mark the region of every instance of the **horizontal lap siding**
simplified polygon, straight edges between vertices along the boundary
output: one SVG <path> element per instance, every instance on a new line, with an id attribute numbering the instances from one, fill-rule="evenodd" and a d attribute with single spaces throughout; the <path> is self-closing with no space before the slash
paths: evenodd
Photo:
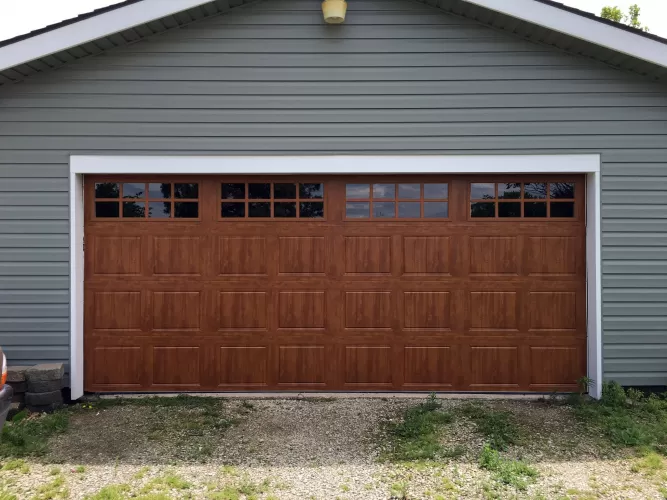
<path id="1" fill-rule="evenodd" d="M 70 154 L 382 154 L 602 153 L 604 365 L 606 377 L 628 384 L 667 385 L 667 88 L 660 84 L 500 32 L 409 0 L 357 0 L 350 2 L 348 19 L 343 26 L 323 26 L 319 3 L 305 0 L 268 0 L 78 62 L 0 90 L 0 341 L 14 364 L 68 359 L 68 160 Z"/>

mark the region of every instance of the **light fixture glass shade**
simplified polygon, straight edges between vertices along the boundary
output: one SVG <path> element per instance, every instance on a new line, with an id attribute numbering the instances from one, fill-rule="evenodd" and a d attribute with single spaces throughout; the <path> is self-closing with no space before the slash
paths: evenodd
<path id="1" fill-rule="evenodd" d="M 347 6 L 347 2 L 344 0 L 324 0 L 322 4 L 322 9 L 324 17 L 325 22 L 329 24 L 340 24 L 344 22 L 346 13 Z"/>

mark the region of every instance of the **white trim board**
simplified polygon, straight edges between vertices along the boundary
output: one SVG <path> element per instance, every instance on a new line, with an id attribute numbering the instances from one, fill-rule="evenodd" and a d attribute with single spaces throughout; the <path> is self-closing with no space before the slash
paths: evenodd
<path id="1" fill-rule="evenodd" d="M 11 44 L 0 48 L 0 71 L 10 68 L 117 33 L 166 16 L 205 4 L 211 0 L 142 0 L 142 1 L 112 10 Z M 667 46 L 661 42 L 570 12 L 533 0 L 464 0 L 470 3 L 567 35 L 667 68 Z"/>
<path id="2" fill-rule="evenodd" d="M 587 173 L 586 243 L 587 247 L 587 303 L 588 361 L 587 376 L 594 381 L 589 388 L 589 394 L 597 399 L 601 396 L 602 376 L 601 241 L 600 154 L 585 155 L 521 155 L 453 156 L 442 155 L 420 156 L 218 156 L 70 156 L 70 273 L 71 329 L 70 336 L 71 362 L 70 375 L 73 400 L 83 396 L 83 308 L 83 240 L 84 224 L 83 175 L 88 174 L 294 174 L 300 173 L 321 174 L 411 174 L 434 173 L 449 174 L 502 173 L 533 173 L 540 174 Z"/>

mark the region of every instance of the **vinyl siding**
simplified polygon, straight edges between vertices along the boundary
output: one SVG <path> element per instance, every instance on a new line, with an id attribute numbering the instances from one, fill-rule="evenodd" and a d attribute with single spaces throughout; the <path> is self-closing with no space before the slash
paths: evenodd
<path id="1" fill-rule="evenodd" d="M 0 340 L 12 364 L 68 359 L 68 159 L 70 154 L 422 154 L 601 153 L 602 159 L 604 377 L 626 384 L 667 385 L 667 87 L 643 77 L 533 43 L 409 0 L 357 0 L 350 2 L 348 19 L 343 26 L 323 26 L 318 2 L 307 0 L 267 0 L 77 62 L 0 90 Z"/>

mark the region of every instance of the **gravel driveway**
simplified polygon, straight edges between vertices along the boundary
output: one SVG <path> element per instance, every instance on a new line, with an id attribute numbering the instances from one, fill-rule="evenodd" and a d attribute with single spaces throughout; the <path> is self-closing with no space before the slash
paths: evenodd
<path id="1" fill-rule="evenodd" d="M 458 417 L 442 432 L 441 442 L 462 447 L 463 452 L 456 458 L 434 462 L 394 463 L 379 460 L 386 443 L 386 423 L 399 421 L 406 409 L 424 400 L 394 399 L 318 399 L 220 400 L 204 411 L 195 406 L 114 405 L 73 412 L 68 432 L 51 439 L 48 455 L 26 460 L 22 466 L 5 467 L 0 476 L 5 495 L 0 500 L 21 499 L 93 498 L 97 500 L 195 498 L 230 500 L 249 498 L 289 499 L 490 498 L 666 498 L 660 491 L 667 477 L 659 468 L 648 472 L 636 467 L 637 458 L 602 445 L 599 436 L 584 435 L 566 406 L 523 401 L 487 401 L 484 405 L 510 411 L 529 438 L 506 454 L 532 464 L 539 472 L 539 478 L 523 492 L 498 483 L 490 472 L 479 467 L 478 457 L 484 441 L 471 421 Z M 458 399 L 442 400 L 443 410 L 454 410 L 463 403 Z"/>

